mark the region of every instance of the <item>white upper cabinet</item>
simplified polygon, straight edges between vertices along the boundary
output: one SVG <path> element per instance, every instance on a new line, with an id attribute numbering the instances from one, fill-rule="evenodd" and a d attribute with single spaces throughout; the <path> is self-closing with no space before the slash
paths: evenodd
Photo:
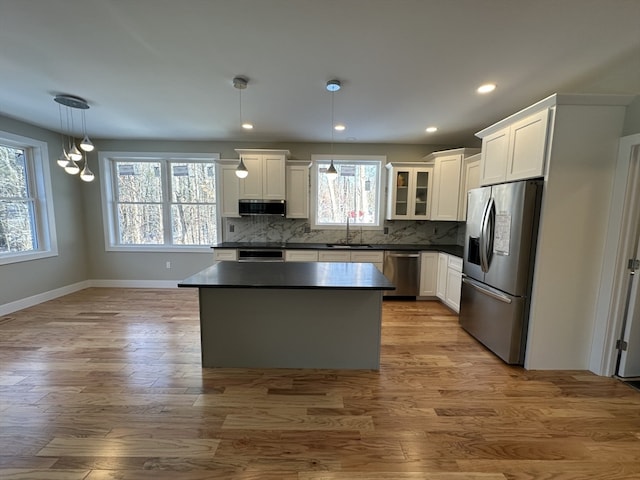
<path id="1" fill-rule="evenodd" d="M 433 168 L 429 166 L 422 166 L 416 163 L 390 163 L 386 165 L 388 172 L 388 181 L 386 218 L 398 220 L 428 220 L 430 216 L 430 201 L 433 172 Z"/>
<path id="2" fill-rule="evenodd" d="M 237 160 L 222 160 L 217 163 L 217 190 L 218 206 L 221 217 L 240 217 L 238 205 L 239 195 L 239 179 L 235 174 L 238 164 Z"/>
<path id="3" fill-rule="evenodd" d="M 461 188 L 459 204 L 459 213 L 458 218 L 461 222 L 466 220 L 466 215 L 468 196 L 468 191 L 472 189 L 480 187 L 480 162 L 481 154 L 480 153 L 468 157 L 464 160 L 463 173 L 463 177 L 461 181 Z"/>
<path id="4" fill-rule="evenodd" d="M 286 180 L 285 165 L 286 159 L 289 154 L 288 150 L 249 150 L 235 149 L 242 159 L 248 171 L 248 176 L 240 180 L 239 199 L 284 200 L 286 196 Z"/>
<path id="5" fill-rule="evenodd" d="M 480 172 L 480 185 L 489 185 L 504 182 L 544 176 L 549 122 L 552 109 L 546 108 L 496 129 L 490 127 L 476 134 L 483 139 Z"/>
<path id="6" fill-rule="evenodd" d="M 439 221 L 456 221 L 463 220 L 460 216 L 460 198 L 461 194 L 464 170 L 464 162 L 466 158 L 479 152 L 478 149 L 461 148 L 453 150 L 434 152 L 424 157 L 423 160 L 433 165 L 433 186 L 431 198 L 431 203 L 430 220 Z"/>
<path id="7" fill-rule="evenodd" d="M 286 218 L 309 218 L 309 186 L 310 170 L 309 161 L 304 164 L 296 165 L 286 165 Z"/>

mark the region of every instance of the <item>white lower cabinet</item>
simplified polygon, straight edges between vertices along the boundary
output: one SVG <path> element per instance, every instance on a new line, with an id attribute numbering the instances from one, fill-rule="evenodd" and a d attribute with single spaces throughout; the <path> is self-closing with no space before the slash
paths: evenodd
<path id="1" fill-rule="evenodd" d="M 378 269 L 381 273 L 383 271 L 384 255 L 384 251 L 373 251 L 375 252 L 367 251 L 350 251 L 350 261 L 353 263 L 373 263 Z"/>
<path id="2" fill-rule="evenodd" d="M 324 251 L 322 250 L 318 252 L 318 261 L 323 262 L 351 262 L 350 256 L 350 252 L 347 250 L 340 250 Z"/>
<path id="3" fill-rule="evenodd" d="M 460 308 L 461 285 L 462 281 L 462 259 L 448 254 L 448 263 L 446 283 L 446 291 L 444 303 L 458 313 Z"/>
<path id="4" fill-rule="evenodd" d="M 444 253 L 438 253 L 437 281 L 436 296 L 446 305 L 457 313 L 459 312 L 462 277 L 462 258 Z"/>
<path id="5" fill-rule="evenodd" d="M 285 250 L 285 262 L 318 262 L 318 250 Z"/>
<path id="6" fill-rule="evenodd" d="M 444 301 L 446 293 L 446 283 L 448 263 L 448 255 L 445 253 L 438 253 L 437 276 L 436 296 L 443 301 Z"/>
<path id="7" fill-rule="evenodd" d="M 237 250 L 233 249 L 214 249 L 214 261 L 237 261 Z"/>
<path id="8" fill-rule="evenodd" d="M 420 259 L 420 273 L 419 296 L 424 297 L 432 297 L 436 296 L 437 284 L 438 262 L 438 252 L 421 252 Z"/>
<path id="9" fill-rule="evenodd" d="M 363 263 L 373 263 L 382 273 L 384 258 L 384 251 L 358 251 L 340 250 L 326 251 L 320 250 L 318 253 L 318 261 L 323 262 L 340 262 Z"/>

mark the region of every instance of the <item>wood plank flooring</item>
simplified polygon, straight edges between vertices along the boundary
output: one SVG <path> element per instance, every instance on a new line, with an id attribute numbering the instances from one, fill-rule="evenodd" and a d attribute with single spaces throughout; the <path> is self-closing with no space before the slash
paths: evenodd
<path id="1" fill-rule="evenodd" d="M 0 318 L 0 475 L 1 479 L 134 480 L 264 479 L 269 480 L 420 480 L 640 479 L 640 392 L 616 380 L 580 371 L 529 371 L 505 365 L 459 328 L 456 316 L 437 302 L 384 301 L 381 371 L 201 369 L 197 294 L 195 290 L 88 289 Z"/>

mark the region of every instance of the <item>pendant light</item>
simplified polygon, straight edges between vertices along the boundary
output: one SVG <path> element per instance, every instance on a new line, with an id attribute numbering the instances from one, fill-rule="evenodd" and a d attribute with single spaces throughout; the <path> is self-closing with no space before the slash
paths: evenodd
<path id="1" fill-rule="evenodd" d="M 86 112 L 89 108 L 88 102 L 80 97 L 69 95 L 55 95 L 54 100 L 59 106 L 61 136 L 62 138 L 62 151 L 56 163 L 63 168 L 66 173 L 73 175 L 80 173 L 80 178 L 86 182 L 90 182 L 94 180 L 95 176 L 88 166 L 88 161 L 86 156 L 86 152 L 93 151 L 95 147 L 89 138 L 86 129 Z M 73 114 L 74 110 L 82 110 L 82 132 L 83 138 L 78 149 L 73 138 L 74 130 L 74 121 Z M 66 127 L 63 123 L 62 107 L 66 107 L 65 113 L 66 121 Z M 69 143 L 65 149 L 65 132 Z M 77 162 L 84 162 L 82 170 Z"/>
<path id="2" fill-rule="evenodd" d="M 238 76 L 233 79 L 233 86 L 238 90 L 239 94 L 239 116 L 240 124 L 243 129 L 248 130 L 253 129 L 253 125 L 247 122 L 243 122 L 242 115 L 242 90 L 246 89 L 248 84 L 248 79 L 244 77 Z M 235 173 L 238 178 L 246 178 L 249 173 L 243 161 L 242 156 L 240 156 L 240 160 L 237 168 Z"/>
<path id="3" fill-rule="evenodd" d="M 335 178 L 338 173 L 335 167 L 333 159 L 334 153 L 334 96 L 335 92 L 340 90 L 341 86 L 341 81 L 334 79 L 327 82 L 326 86 L 326 90 L 331 93 L 331 154 L 330 165 L 325 173 L 331 178 Z"/>

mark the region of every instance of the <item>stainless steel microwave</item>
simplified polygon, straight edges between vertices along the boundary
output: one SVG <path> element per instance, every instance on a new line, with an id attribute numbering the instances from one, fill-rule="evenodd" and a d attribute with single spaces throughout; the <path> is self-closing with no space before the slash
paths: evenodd
<path id="1" fill-rule="evenodd" d="M 239 202 L 239 213 L 241 216 L 258 215 L 270 215 L 285 216 L 286 212 L 286 204 L 285 200 L 269 200 L 241 199 Z"/>

